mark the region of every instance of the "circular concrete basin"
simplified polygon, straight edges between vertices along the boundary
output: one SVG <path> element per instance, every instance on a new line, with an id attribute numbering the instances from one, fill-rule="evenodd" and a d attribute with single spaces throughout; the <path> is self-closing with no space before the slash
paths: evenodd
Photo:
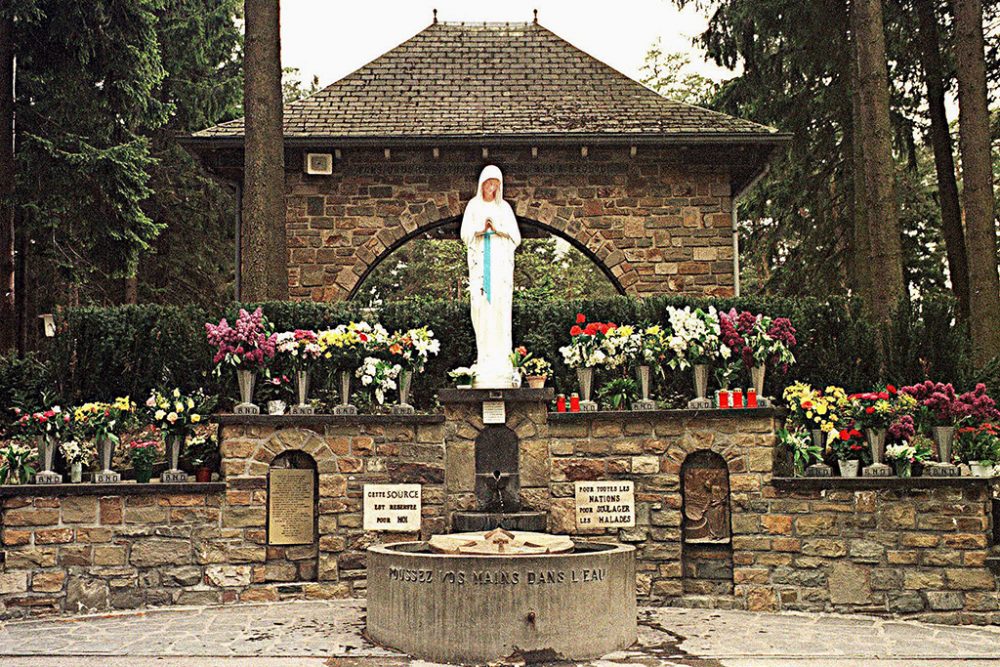
<path id="1" fill-rule="evenodd" d="M 431 553 L 425 542 L 407 542 L 368 548 L 367 635 L 374 641 L 421 659 L 454 663 L 484 663 L 510 658 L 531 661 L 590 659 L 633 645 L 637 637 L 634 548 L 624 545 L 577 542 L 572 553 L 508 556 L 455 555 Z"/>

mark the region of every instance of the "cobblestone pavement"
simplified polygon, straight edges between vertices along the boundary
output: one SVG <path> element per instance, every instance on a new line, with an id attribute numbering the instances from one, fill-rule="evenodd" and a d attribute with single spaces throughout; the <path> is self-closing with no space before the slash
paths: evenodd
<path id="1" fill-rule="evenodd" d="M 354 667 L 362 665 L 377 667 L 430 666 L 373 645 L 363 637 L 364 607 L 360 601 L 319 601 L 180 608 L 0 624 L 0 664 L 4 667 L 130 667 L 167 664 L 195 667 Z M 651 667 L 766 667 L 875 665 L 897 667 L 1000 665 L 1000 627 L 953 627 L 869 618 L 810 614 L 753 614 L 745 612 L 659 608 L 640 611 L 640 637 L 637 647 L 588 663 L 592 667 L 620 667 L 640 665 Z"/>

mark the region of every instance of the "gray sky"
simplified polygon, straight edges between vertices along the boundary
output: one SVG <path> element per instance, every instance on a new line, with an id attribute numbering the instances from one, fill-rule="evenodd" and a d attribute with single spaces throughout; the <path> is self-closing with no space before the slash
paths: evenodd
<path id="1" fill-rule="evenodd" d="M 538 8 L 540 23 L 576 46 L 634 78 L 638 78 L 645 54 L 655 39 L 661 38 L 664 52 L 689 52 L 693 70 L 717 80 L 733 74 L 704 62 L 701 52 L 693 46 L 690 39 L 705 27 L 706 19 L 690 8 L 679 12 L 670 0 L 620 0 L 616 2 L 598 2 L 594 0 L 496 0 L 492 3 L 460 0 L 281 0 L 282 66 L 299 68 L 303 82 L 317 75 L 324 86 L 336 81 L 429 26 L 435 7 L 440 21 L 499 21 L 526 22 L 532 20 L 532 10 Z"/>

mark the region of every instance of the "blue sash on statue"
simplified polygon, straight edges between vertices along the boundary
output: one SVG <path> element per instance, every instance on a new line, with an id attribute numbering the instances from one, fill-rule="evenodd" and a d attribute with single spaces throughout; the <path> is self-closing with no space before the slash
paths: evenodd
<path id="1" fill-rule="evenodd" d="M 488 302 L 491 302 L 491 238 L 494 232 L 486 231 L 484 237 L 484 264 L 483 289 Z"/>

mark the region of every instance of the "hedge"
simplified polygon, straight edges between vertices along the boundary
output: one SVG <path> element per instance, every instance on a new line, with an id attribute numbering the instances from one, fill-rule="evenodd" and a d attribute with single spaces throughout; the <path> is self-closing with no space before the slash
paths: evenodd
<path id="1" fill-rule="evenodd" d="M 902 309 L 883 350 L 877 342 L 874 328 L 862 315 L 858 300 L 757 297 L 707 300 L 672 296 L 640 299 L 621 297 L 589 301 L 515 302 L 513 317 L 514 340 L 554 363 L 556 390 L 567 394 L 576 390 L 575 374 L 562 364 L 558 348 L 568 342 L 568 330 L 579 311 L 592 320 L 667 324 L 665 308 L 670 305 L 745 309 L 790 318 L 798 332 L 797 361 L 785 377 L 769 370 L 767 388 L 773 396 L 790 381 L 801 380 L 822 386 L 837 383 L 850 391 L 867 389 L 882 381 L 906 384 L 929 377 L 962 386 L 972 383 L 966 333 L 953 325 L 953 304 L 947 299 L 932 299 Z M 186 390 L 199 387 L 232 399 L 237 389 L 231 371 L 217 378 L 213 373 L 210 349 L 205 340 L 204 321 L 236 316 L 236 304 L 225 313 L 208 313 L 198 306 L 141 305 L 67 310 L 59 319 L 56 337 L 43 352 L 44 360 L 0 361 L 0 405 L 41 403 L 40 391 L 49 386 L 54 398 L 69 403 L 127 394 L 142 399 L 154 386 L 179 386 Z M 475 344 L 466 301 L 407 301 L 369 310 L 351 302 L 330 304 L 274 302 L 260 304 L 277 330 L 327 327 L 356 318 L 376 319 L 391 330 L 428 325 L 442 341 L 442 353 L 430 362 L 425 373 L 414 381 L 415 397 L 420 406 L 431 407 L 434 388 L 448 385 L 447 370 L 474 362 Z M 657 388 L 658 395 L 679 402 L 691 391 L 690 373 L 668 372 Z M 313 384 L 322 395 L 333 378 L 315 377 Z M 880 375 L 881 359 L 885 358 L 886 375 Z"/>

